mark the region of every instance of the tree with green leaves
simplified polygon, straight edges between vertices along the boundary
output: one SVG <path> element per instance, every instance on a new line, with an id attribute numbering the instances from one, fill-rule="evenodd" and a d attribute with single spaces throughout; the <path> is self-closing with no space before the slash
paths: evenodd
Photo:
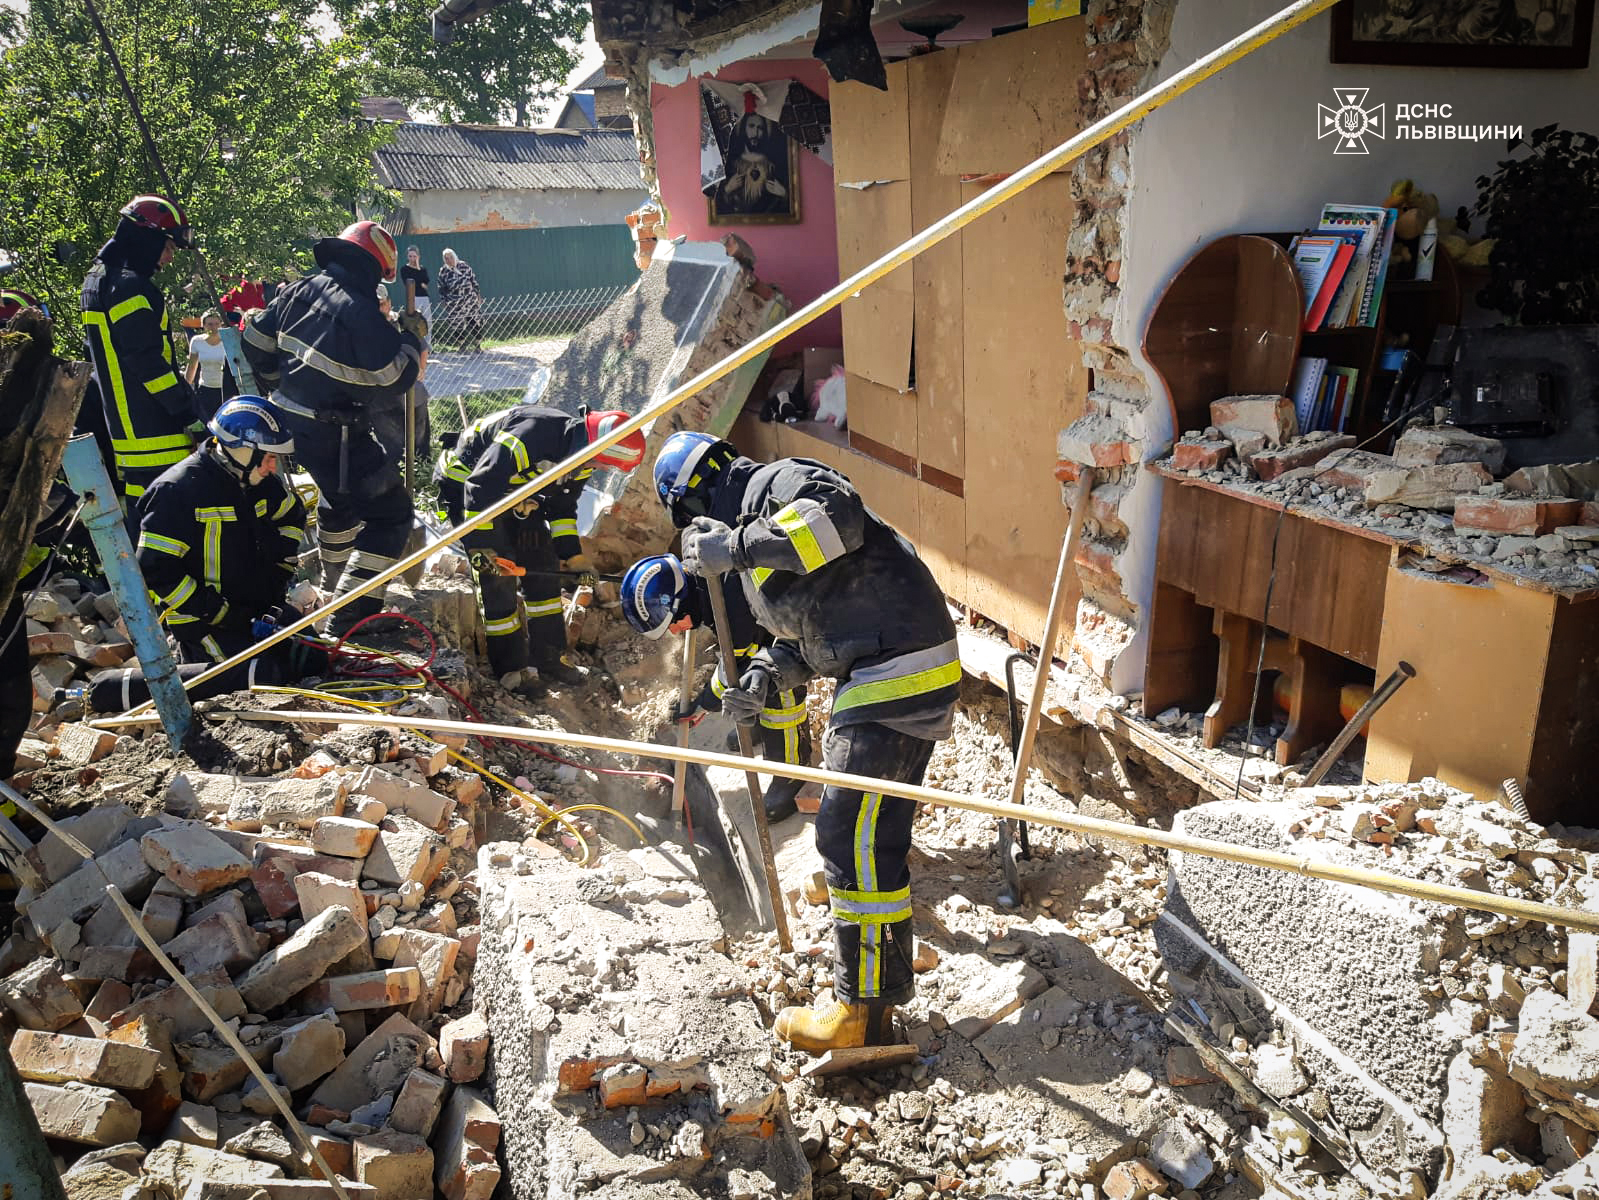
<path id="1" fill-rule="evenodd" d="M 388 201 L 376 188 L 371 151 L 392 136 L 386 127 L 359 118 L 367 77 L 353 46 L 342 39 L 325 40 L 313 32 L 318 0 L 95 0 L 172 181 L 221 289 L 242 275 L 258 277 L 309 264 L 308 240 L 343 228 L 357 202 Z M 57 312 L 76 311 L 81 281 L 97 249 L 116 227 L 118 209 L 136 194 L 165 191 L 148 157 L 126 99 L 81 0 L 34 0 L 4 55 L 0 80 L 0 160 L 7 176 L 0 194 L 0 245 L 17 265 L 9 280 L 44 297 Z M 163 281 L 170 293 L 192 275 L 190 257 L 181 253 Z M 184 308 L 202 308 L 210 301 L 198 291 L 183 305 L 181 291 L 173 297 Z"/>
<path id="2" fill-rule="evenodd" d="M 534 103 L 554 97 L 579 61 L 573 47 L 587 29 L 589 14 L 587 0 L 511 0 L 456 28 L 453 40 L 445 46 L 433 42 L 430 17 L 439 0 L 330 0 L 336 18 L 347 37 L 364 48 L 372 73 L 372 92 L 399 98 L 446 121 L 492 124 L 511 118 L 518 125 L 528 125 Z"/>

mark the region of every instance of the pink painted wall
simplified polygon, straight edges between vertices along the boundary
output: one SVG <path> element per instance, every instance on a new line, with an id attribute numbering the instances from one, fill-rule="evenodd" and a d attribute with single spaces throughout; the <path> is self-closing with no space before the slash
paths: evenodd
<path id="1" fill-rule="evenodd" d="M 757 256 L 756 271 L 760 278 L 782 288 L 792 310 L 816 298 L 839 281 L 832 166 L 805 150 L 799 150 L 801 223 L 794 225 L 709 225 L 706 201 L 699 189 L 700 116 L 697 80 L 673 87 L 653 86 L 652 99 L 658 173 L 662 197 L 669 213 L 668 237 L 686 236 L 692 241 L 714 241 L 734 232 L 751 246 Z M 816 60 L 741 61 L 709 77 L 733 83 L 795 79 L 825 98 L 829 92 L 825 68 Z M 840 317 L 835 309 L 774 348 L 779 355 L 812 346 L 842 347 Z"/>

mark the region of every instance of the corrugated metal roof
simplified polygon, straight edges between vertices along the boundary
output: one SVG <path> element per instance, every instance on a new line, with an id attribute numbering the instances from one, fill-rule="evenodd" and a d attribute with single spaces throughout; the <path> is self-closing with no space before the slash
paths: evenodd
<path id="1" fill-rule="evenodd" d="M 572 91 L 590 91 L 598 89 L 625 87 L 625 79 L 607 74 L 606 67 L 602 64 L 581 82 L 573 87 Z"/>
<path id="2" fill-rule="evenodd" d="M 511 127 L 409 123 L 394 125 L 395 141 L 375 151 L 377 173 L 382 184 L 400 190 L 553 189 L 606 190 L 634 190 L 643 188 L 635 143 L 630 132 L 602 130 L 539 130 Z"/>

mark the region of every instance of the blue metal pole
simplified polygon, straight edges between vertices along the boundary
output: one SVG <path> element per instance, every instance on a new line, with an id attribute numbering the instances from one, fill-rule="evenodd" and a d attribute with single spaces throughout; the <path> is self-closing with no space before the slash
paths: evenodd
<path id="1" fill-rule="evenodd" d="M 70 439 L 62 459 L 69 483 L 84 500 L 81 520 L 91 534 L 112 592 L 131 638 L 150 693 L 174 751 L 179 750 L 190 727 L 193 711 L 134 554 L 123 512 L 93 435 L 84 435 Z"/>

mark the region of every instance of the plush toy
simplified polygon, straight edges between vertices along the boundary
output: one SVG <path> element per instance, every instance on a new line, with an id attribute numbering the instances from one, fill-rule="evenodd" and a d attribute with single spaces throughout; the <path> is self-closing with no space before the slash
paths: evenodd
<path id="1" fill-rule="evenodd" d="M 817 380 L 813 387 L 810 403 L 812 420 L 832 422 L 836 429 L 843 430 L 847 425 L 847 407 L 845 373 L 843 366 L 835 364 L 827 377 Z"/>
<path id="2" fill-rule="evenodd" d="M 1397 264 L 1413 262 L 1417 252 L 1417 244 L 1429 221 L 1439 217 L 1439 203 L 1435 195 L 1421 191 L 1412 180 L 1402 179 L 1394 182 L 1383 207 L 1398 209 L 1399 214 L 1394 226 L 1394 241 L 1391 262 Z"/>

